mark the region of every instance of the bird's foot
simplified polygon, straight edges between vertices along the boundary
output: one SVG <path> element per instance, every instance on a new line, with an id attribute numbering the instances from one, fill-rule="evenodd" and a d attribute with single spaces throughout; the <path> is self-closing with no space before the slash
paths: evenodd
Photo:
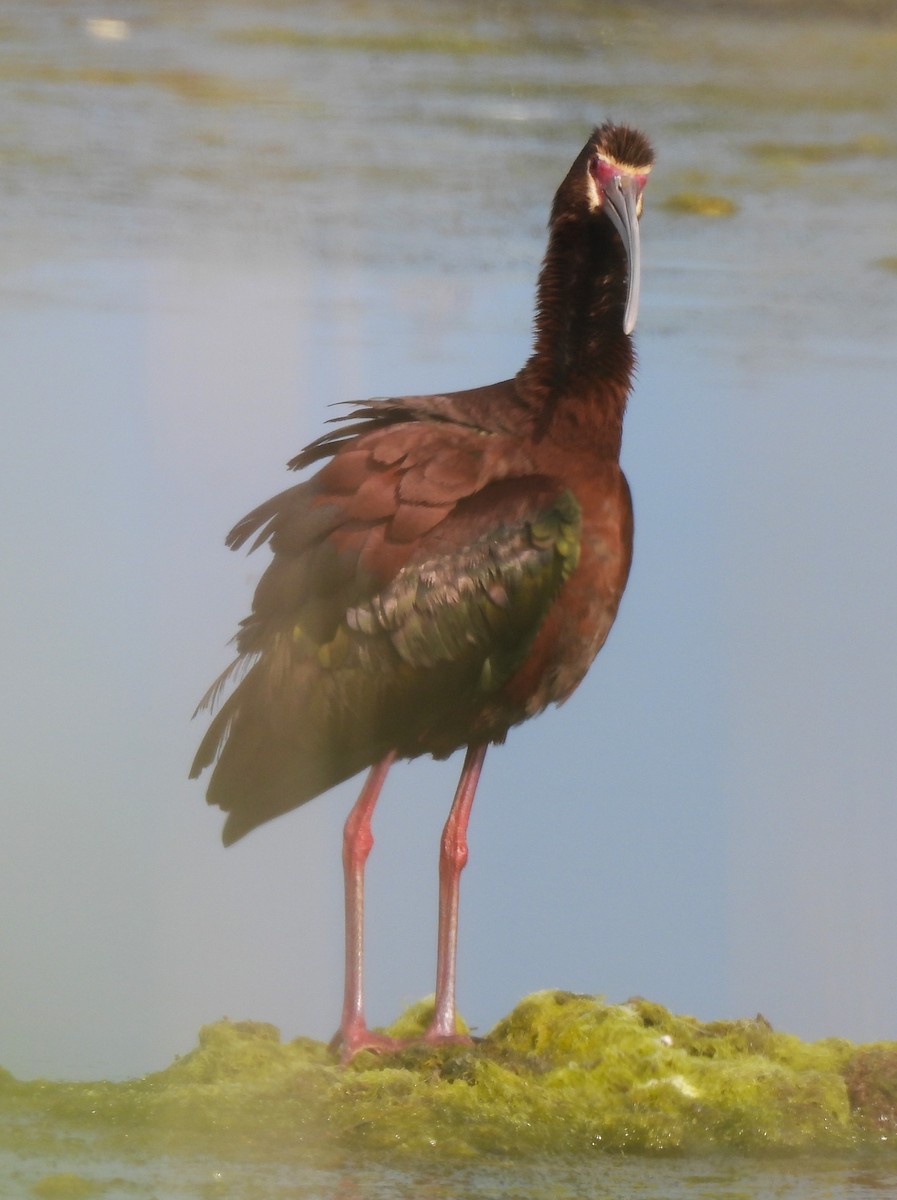
<path id="1" fill-rule="evenodd" d="M 330 1041 L 328 1048 L 332 1053 L 339 1053 L 342 1064 L 346 1064 L 357 1054 L 365 1050 L 380 1054 L 394 1053 L 417 1046 L 429 1045 L 434 1047 L 454 1045 L 463 1047 L 472 1046 L 475 1040 L 468 1034 L 460 1032 L 452 1026 L 434 1022 L 423 1033 L 407 1038 L 396 1038 L 369 1029 L 363 1020 L 354 1020 L 341 1027 Z"/>
<path id="2" fill-rule="evenodd" d="M 452 1045 L 465 1046 L 470 1046 L 474 1045 L 474 1040 L 469 1034 L 463 1033 L 454 1028 L 442 1026 L 434 1021 L 419 1040 L 429 1045 L 438 1046 Z"/>
<path id="3" fill-rule="evenodd" d="M 422 1037 L 421 1041 L 429 1045 L 438 1046 L 443 1046 L 454 1045 L 462 1047 L 469 1047 L 475 1044 L 474 1040 L 471 1036 L 459 1033 L 453 1034 L 431 1034 L 428 1032 Z"/>
<path id="4" fill-rule="evenodd" d="M 353 1022 L 339 1029 L 329 1044 L 329 1049 L 334 1052 L 339 1051 L 342 1064 L 348 1063 L 355 1055 L 363 1050 L 367 1050 L 377 1053 L 392 1053 L 402 1049 L 406 1044 L 405 1042 L 371 1030 L 362 1022 Z"/>

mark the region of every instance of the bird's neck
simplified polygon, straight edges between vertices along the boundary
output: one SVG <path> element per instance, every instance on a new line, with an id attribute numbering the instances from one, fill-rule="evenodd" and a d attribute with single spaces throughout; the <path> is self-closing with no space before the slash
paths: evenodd
<path id="1" fill-rule="evenodd" d="M 622 425 L 634 364 L 631 338 L 623 332 L 622 321 L 625 302 L 627 265 L 622 248 L 606 221 L 588 217 L 563 219 L 553 225 L 538 284 L 533 354 L 517 377 L 518 394 L 533 414 L 537 430 L 557 440 L 589 445 L 603 453 L 619 454 Z"/>

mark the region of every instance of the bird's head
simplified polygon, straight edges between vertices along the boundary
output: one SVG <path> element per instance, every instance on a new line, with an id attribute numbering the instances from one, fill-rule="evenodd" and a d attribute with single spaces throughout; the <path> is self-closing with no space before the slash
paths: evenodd
<path id="1" fill-rule="evenodd" d="M 654 152 L 647 138 L 640 132 L 628 126 L 606 122 L 595 130 L 557 193 L 551 224 L 568 216 L 583 215 L 584 210 L 591 216 L 609 220 L 622 245 L 627 261 L 627 289 L 623 320 L 623 331 L 628 334 L 634 329 L 638 312 L 640 279 L 640 252 L 639 219 L 642 209 L 644 188 L 654 160 Z"/>

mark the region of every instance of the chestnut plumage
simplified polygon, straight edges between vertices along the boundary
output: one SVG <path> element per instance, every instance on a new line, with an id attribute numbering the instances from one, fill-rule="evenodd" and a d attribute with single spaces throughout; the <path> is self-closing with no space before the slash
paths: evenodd
<path id="1" fill-rule="evenodd" d="M 364 401 L 290 462 L 294 470 L 320 465 L 315 474 L 264 503 L 238 523 L 227 539 L 229 547 L 269 545 L 273 556 L 258 585 L 251 613 L 239 626 L 236 659 L 202 702 L 212 707 L 232 683 L 197 752 L 190 775 L 212 766 L 207 800 L 226 811 L 225 845 L 366 768 L 372 770 L 346 825 L 343 855 L 346 878 L 346 992 L 340 1034 L 345 1058 L 363 1047 L 386 1050 L 394 1044 L 365 1026 L 362 999 L 363 866 L 371 845 L 370 816 L 392 761 L 430 753 L 439 759 L 467 746 L 465 764 L 441 847 L 436 1013 L 427 1037 L 434 1041 L 457 1038 L 454 1007 L 458 877 L 466 859 L 466 824 L 487 745 L 502 742 L 511 727 L 571 695 L 609 634 L 626 582 L 632 553 L 632 508 L 619 460 L 623 418 L 635 361 L 631 339 L 639 298 L 639 214 L 653 153 L 647 139 L 633 128 L 607 123 L 596 129 L 557 191 L 550 217 L 548 246 L 539 278 L 533 353 L 515 378 L 469 391 Z"/>

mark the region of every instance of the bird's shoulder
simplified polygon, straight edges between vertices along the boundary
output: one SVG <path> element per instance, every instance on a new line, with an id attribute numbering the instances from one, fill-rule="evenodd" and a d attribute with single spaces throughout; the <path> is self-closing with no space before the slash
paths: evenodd
<path id="1" fill-rule="evenodd" d="M 455 392 L 397 397 L 381 397 L 347 403 L 348 412 L 329 421 L 335 427 L 313 441 L 289 462 L 290 470 L 302 469 L 338 453 L 353 442 L 382 437 L 396 445 L 398 427 L 406 438 L 435 428 L 445 435 L 463 432 L 524 437 L 531 431 L 533 419 L 530 407 L 519 392 L 516 378 L 494 384 Z"/>
<path id="2" fill-rule="evenodd" d="M 461 503 L 501 480 L 525 478 L 539 472 L 531 441 L 521 435 L 525 416 L 515 405 L 513 382 L 452 394 L 369 400 L 356 404 L 346 416 L 334 419 L 335 428 L 314 441 L 288 464 L 295 471 L 318 465 L 316 474 L 271 498 L 241 519 L 228 535 L 228 545 L 236 549 L 252 539 L 251 550 L 268 541 L 276 558 L 317 557 L 319 548 L 326 545 L 332 553 L 356 558 L 359 570 L 382 582 L 390 578 L 413 554 L 421 541 Z"/>

